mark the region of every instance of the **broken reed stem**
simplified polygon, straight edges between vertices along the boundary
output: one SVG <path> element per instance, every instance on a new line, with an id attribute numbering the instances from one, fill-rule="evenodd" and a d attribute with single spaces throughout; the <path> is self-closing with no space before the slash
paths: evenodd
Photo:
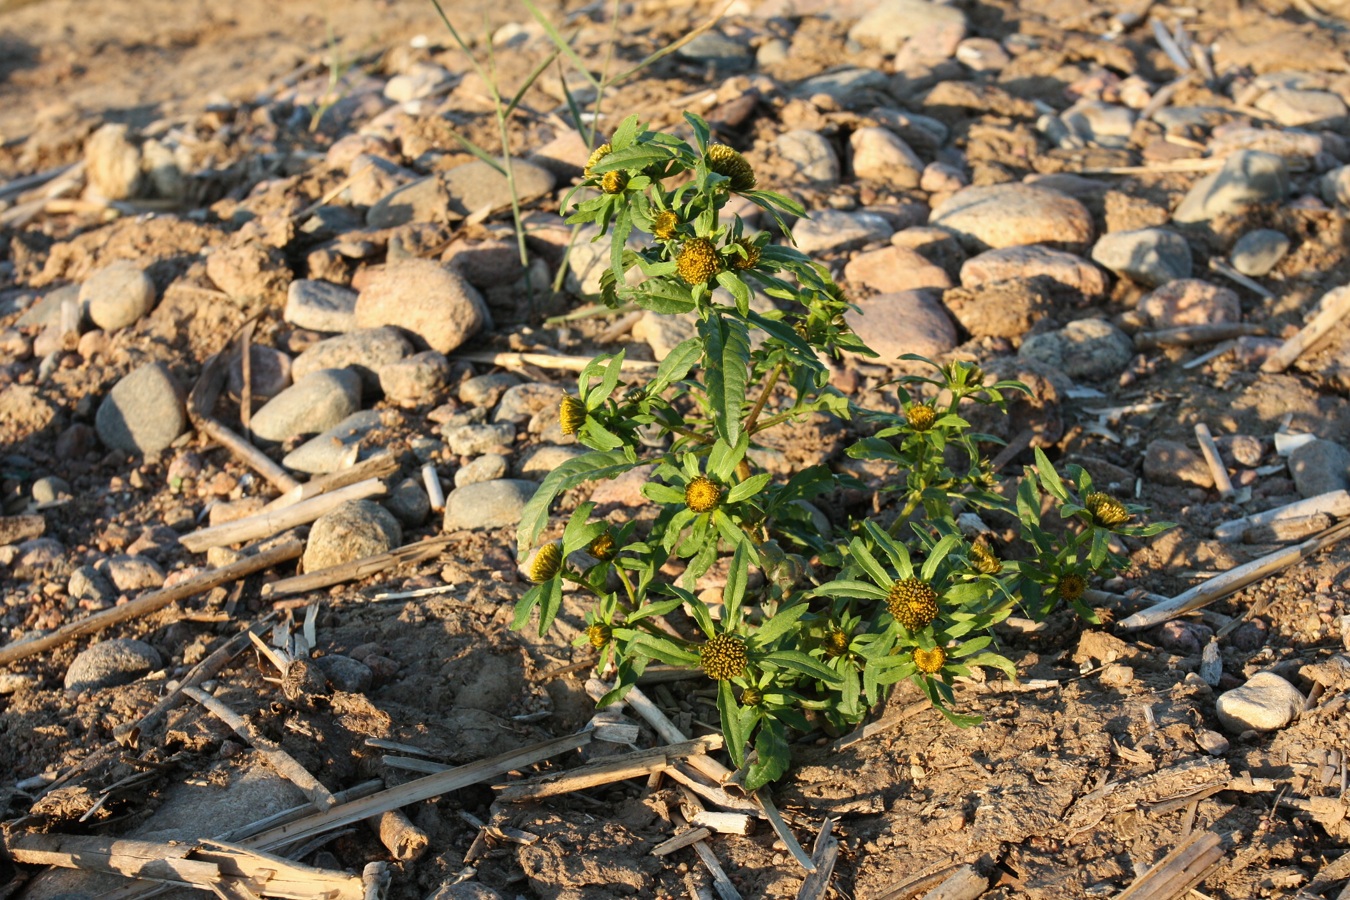
<path id="1" fill-rule="evenodd" d="M 250 723 L 216 698 L 195 687 L 185 687 L 183 693 L 197 702 L 246 740 L 257 750 L 280 775 L 293 783 L 309 796 L 316 807 L 322 810 L 337 806 L 337 800 L 321 783 L 292 757 L 277 745 L 264 736 Z"/>
<path id="2" fill-rule="evenodd" d="M 308 524 L 345 502 L 383 495 L 388 489 L 380 479 L 372 478 L 273 512 L 264 511 L 241 519 L 199 530 L 181 537 L 179 542 L 191 552 L 198 553 L 214 547 L 220 547 L 271 536 L 300 525 Z"/>
<path id="3" fill-rule="evenodd" d="M 653 772 L 668 770 L 675 760 L 695 757 L 721 748 L 723 743 L 721 735 L 710 735 L 672 745 L 622 754 L 564 772 L 535 779 L 498 785 L 498 800 L 506 802 L 519 802 L 564 794 L 596 786 L 648 775 Z"/>
<path id="4" fill-rule="evenodd" d="M 412 823 L 402 811 L 397 809 L 387 811 L 374 818 L 367 820 L 384 845 L 395 859 L 404 862 L 417 860 L 425 853 L 429 846 L 429 838 L 427 834 Z"/>
<path id="5" fill-rule="evenodd" d="M 1153 331 L 1136 332 L 1133 339 L 1136 350 L 1148 350 L 1168 346 L 1186 346 L 1203 343 L 1212 343 L 1244 336 L 1267 334 L 1266 327 L 1247 323 L 1214 323 L 1198 325 L 1183 326 Z"/>
<path id="6" fill-rule="evenodd" d="M 1196 832 L 1143 874 L 1124 891 L 1115 900 L 1170 900 L 1184 895 L 1206 875 L 1223 858 L 1222 837 L 1214 832 Z"/>
<path id="7" fill-rule="evenodd" d="M 1230 478 L 1222 461 L 1217 447 L 1207 425 L 1203 423 L 1197 423 L 1195 427 L 1195 433 L 1203 455 L 1208 466 L 1220 496 L 1225 499 L 1231 498 L 1235 492 Z"/>
<path id="8" fill-rule="evenodd" d="M 1143 610 L 1122 620 L 1117 627 L 1122 629 L 1133 630 L 1151 627 L 1208 604 L 1265 577 L 1290 567 L 1350 535 L 1350 523 L 1343 523 L 1303 543 L 1267 555 L 1222 573 L 1180 594 L 1168 601 Z"/>
<path id="9" fill-rule="evenodd" d="M 1350 310 L 1350 286 L 1333 289 L 1321 297 L 1321 311 L 1298 332 L 1273 353 L 1261 367 L 1263 373 L 1282 373 L 1331 330 Z"/>
<path id="10" fill-rule="evenodd" d="M 279 597 L 316 590 L 349 581 L 359 580 L 402 564 L 420 562 L 438 555 L 452 542 L 451 536 L 443 536 L 398 548 L 394 550 L 276 581 L 263 586 L 261 593 L 264 598 Z"/>
<path id="11" fill-rule="evenodd" d="M 453 355 L 451 359 L 517 369 L 529 365 L 541 368 L 561 371 L 582 372 L 592 361 L 589 357 L 567 356 L 551 354 L 525 352 L 521 353 L 461 352 Z M 621 365 L 621 372 L 650 373 L 657 371 L 658 363 L 625 359 Z"/>
<path id="12" fill-rule="evenodd" d="M 1221 542 L 1232 543 L 1240 541 L 1248 530 L 1260 526 L 1272 526 L 1278 523 L 1321 514 L 1337 518 L 1350 517 L 1350 491 L 1336 490 L 1304 499 L 1269 510 L 1222 523 L 1214 528 L 1213 536 Z"/>
<path id="13" fill-rule="evenodd" d="M 289 540 L 272 548 L 249 556 L 223 567 L 187 579 L 171 587 L 153 591 L 125 604 L 101 611 L 69 624 L 46 636 L 17 642 L 0 649 L 0 666 L 42 653 L 83 635 L 93 633 L 114 624 L 154 612 L 179 600 L 184 599 L 300 556 L 304 549 L 304 542 Z"/>
<path id="14" fill-rule="evenodd" d="M 329 474 L 313 478 L 272 501 L 262 509 L 261 513 L 272 513 L 298 504 L 302 502 L 372 478 L 385 479 L 399 470 L 399 464 L 394 455 L 386 450 L 351 466 Z"/>
<path id="15" fill-rule="evenodd" d="M 839 841 L 831 834 L 834 820 L 827 817 L 823 821 L 812 850 L 812 858 L 816 865 L 816 872 L 809 873 L 798 892 L 798 900 L 824 900 L 828 891 L 833 871 L 839 855 Z"/>

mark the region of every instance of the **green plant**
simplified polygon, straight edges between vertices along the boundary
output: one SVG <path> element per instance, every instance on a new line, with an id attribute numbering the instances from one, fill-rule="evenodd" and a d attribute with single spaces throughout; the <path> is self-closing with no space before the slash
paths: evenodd
<path id="1" fill-rule="evenodd" d="M 1006 392 L 1026 389 L 1010 380 L 987 384 L 985 374 L 971 362 L 926 363 L 932 374 L 903 376 L 894 384 L 903 414 L 862 409 L 829 385 L 825 360 L 844 352 L 873 356 L 843 320 L 849 305 L 822 266 L 722 212 L 733 192 L 777 218 L 807 214 L 795 201 L 757 187 L 752 166 L 731 147 L 712 143 L 704 121 L 686 113 L 693 141 L 648 130 L 631 116 L 592 157 L 569 222 L 598 224 L 611 243 L 602 301 L 692 317 L 698 334 L 675 347 L 645 384 L 621 380 L 622 353 L 593 359 L 559 409 L 561 426 L 591 450 L 551 472 L 527 508 L 517 536 L 522 559 L 534 547 L 558 495 L 587 481 L 613 478 L 641 464 L 655 467 L 642 493 L 660 508 L 648 530 L 629 522 L 616 531 L 593 518 L 594 504 L 582 503 L 571 513 L 560 540 L 538 549 L 528 572 L 537 582 L 518 603 L 514 627 L 524 627 L 536 612 L 541 636 L 558 616 L 565 586 L 593 597 L 580 643 L 593 646 L 616 685 L 602 703 L 622 696 L 652 660 L 700 671 L 714 681 L 727 750 L 750 790 L 780 777 L 789 762 L 788 732 L 855 725 L 900 680 L 913 681 L 942 713 L 961 726 L 978 720 L 953 712 L 952 680 L 989 666 L 1016 678 L 1013 664 L 995 649 L 992 627 L 1018 608 L 1039 619 L 1063 599 L 1091 618 L 1082 596 L 1090 574 L 1121 569 L 1127 561 L 1110 550 L 1111 534 L 1146 536 L 1167 526 L 1132 524 L 1139 511 L 1095 491 L 1086 472 L 1071 466 L 1065 482 L 1041 451 L 1014 486 L 999 482 L 981 450 L 995 439 L 975 433 L 961 414 L 964 404 L 1003 406 Z M 823 533 L 807 501 L 858 482 L 818 465 L 777 481 L 752 463 L 756 437 L 771 428 L 819 412 L 853 420 L 867 435 L 848 449 L 850 456 L 894 464 L 897 513 L 887 529 L 872 518 L 850 523 L 836 535 Z M 1016 523 L 1015 559 L 1001 560 L 988 539 L 969 540 L 957 526 L 958 513 L 976 508 L 1000 512 Z M 720 604 L 710 605 L 693 592 L 697 580 L 721 561 L 728 566 Z M 1041 523 L 1043 494 L 1067 521 L 1059 537 Z M 781 309 L 761 313 L 749 305 L 753 290 L 779 301 Z M 687 637 L 674 637 L 658 620 L 682 614 Z M 645 250 L 628 249 L 633 232 L 649 235 Z M 677 580 L 663 575 L 673 558 L 685 567 Z"/>

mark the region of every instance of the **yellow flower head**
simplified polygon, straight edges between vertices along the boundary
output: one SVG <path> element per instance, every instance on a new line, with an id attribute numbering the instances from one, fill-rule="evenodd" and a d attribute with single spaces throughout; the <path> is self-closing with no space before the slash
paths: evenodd
<path id="1" fill-rule="evenodd" d="M 707 675 L 715 680 L 728 680 L 742 675 L 748 663 L 748 656 L 745 641 L 740 637 L 729 633 L 714 636 L 700 648 L 700 666 Z"/>
<path id="2" fill-rule="evenodd" d="M 590 176 L 593 168 L 605 157 L 609 155 L 613 149 L 611 144 L 607 142 L 598 147 L 590 156 L 584 168 L 584 175 Z"/>
<path id="3" fill-rule="evenodd" d="M 941 647 L 936 647 L 930 650 L 915 648 L 912 652 L 912 657 L 918 670 L 924 674 L 933 675 L 941 671 L 946 661 L 947 655 L 945 650 Z"/>
<path id="4" fill-rule="evenodd" d="M 755 267 L 759 262 L 761 255 L 761 249 L 750 241 L 743 238 L 736 241 L 736 244 L 745 249 L 745 256 L 735 254 L 730 257 L 730 267 L 737 270 L 745 270 Z"/>
<path id="5" fill-rule="evenodd" d="M 1061 577 L 1058 582 L 1058 592 L 1061 598 L 1069 602 L 1077 601 L 1082 597 L 1087 587 L 1086 579 L 1080 574 L 1071 572 Z"/>
<path id="6" fill-rule="evenodd" d="M 979 573 L 987 575 L 997 575 L 1002 569 L 1002 562 L 985 540 L 977 540 L 971 547 L 969 556 L 972 567 Z"/>
<path id="7" fill-rule="evenodd" d="M 894 619 L 911 632 L 924 628 L 936 619 L 938 611 L 938 595 L 930 585 L 918 578 L 912 577 L 895 581 L 888 594 L 887 607 Z"/>
<path id="8" fill-rule="evenodd" d="M 723 267 L 715 245 L 708 238 L 693 238 L 682 245 L 676 259 L 677 271 L 682 280 L 691 286 L 706 283 L 717 275 Z"/>
<path id="9" fill-rule="evenodd" d="M 936 420 L 936 411 L 928 404 L 915 403 L 906 410 L 906 417 L 909 425 L 915 432 L 926 432 L 932 427 Z"/>
<path id="10" fill-rule="evenodd" d="M 577 397 L 568 395 L 563 397 L 560 403 L 559 414 L 560 430 L 566 435 L 574 435 L 583 427 L 588 415 L 585 403 Z"/>
<path id="11" fill-rule="evenodd" d="M 615 538 L 609 531 L 605 531 L 592 540 L 588 546 L 588 552 L 594 557 L 602 561 L 609 561 L 615 558 L 617 551 Z"/>
<path id="12" fill-rule="evenodd" d="M 1109 528 L 1125 524 L 1131 520 L 1132 516 L 1121 502 L 1108 494 L 1101 492 L 1095 492 L 1088 495 L 1084 500 L 1084 506 L 1090 512 L 1095 523 L 1100 526 Z"/>
<path id="13" fill-rule="evenodd" d="M 742 693 L 741 702 L 742 706 L 758 706 L 763 700 L 763 695 L 758 689 L 751 687 L 746 687 Z"/>
<path id="14" fill-rule="evenodd" d="M 722 497 L 722 488 L 716 482 L 704 475 L 700 475 L 688 482 L 685 491 L 685 501 L 687 508 L 696 513 L 705 513 L 713 511 L 720 505 Z"/>
<path id="15" fill-rule="evenodd" d="M 609 642 L 612 638 L 612 628 L 608 624 L 602 623 L 594 623 L 587 627 L 585 634 L 590 645 L 598 650 L 603 649 Z"/>
<path id="16" fill-rule="evenodd" d="M 827 656 L 834 658 L 842 657 L 848 652 L 849 644 L 849 635 L 841 629 L 836 627 L 831 629 L 824 635 L 823 648 Z"/>
<path id="17" fill-rule="evenodd" d="M 537 584 L 548 581 L 557 575 L 562 566 L 562 549 L 557 543 L 551 543 L 540 547 L 529 567 L 528 575 L 531 581 Z"/>
<path id="18" fill-rule="evenodd" d="M 652 232 L 656 238 L 663 240 L 670 240 L 674 238 L 679 221 L 678 217 L 674 212 L 663 211 L 656 214 L 653 220 Z"/>
<path id="19" fill-rule="evenodd" d="M 714 173 L 730 178 L 729 186 L 732 191 L 740 192 L 753 190 L 757 182 L 753 169 L 744 156 L 730 146 L 723 144 L 713 144 L 708 147 L 706 158 L 709 169 Z"/>
<path id="20" fill-rule="evenodd" d="M 608 171 L 601 176 L 601 185 L 602 189 L 605 193 L 613 195 L 622 193 L 627 186 L 629 181 L 629 177 L 627 173 L 621 170 Z"/>

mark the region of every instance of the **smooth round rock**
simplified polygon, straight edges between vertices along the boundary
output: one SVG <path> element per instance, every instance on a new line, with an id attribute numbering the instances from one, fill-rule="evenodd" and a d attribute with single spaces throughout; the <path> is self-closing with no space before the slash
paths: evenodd
<path id="1" fill-rule="evenodd" d="M 450 425 L 442 429 L 442 435 L 450 452 L 459 456 L 476 456 L 503 447 L 510 447 L 514 442 L 517 427 L 509 423 Z"/>
<path id="2" fill-rule="evenodd" d="M 250 370 L 249 386 L 253 398 L 267 399 L 277 395 L 292 384 L 292 361 L 288 355 L 274 348 L 259 344 L 251 344 L 249 348 Z M 234 397 L 242 397 L 244 382 L 242 353 L 236 353 L 230 360 L 228 375 L 229 390 Z"/>
<path id="3" fill-rule="evenodd" d="M 954 288 L 943 293 L 942 302 L 961 326 L 975 338 L 998 337 L 1018 342 L 1040 321 L 1053 311 L 1054 302 L 1048 290 L 1048 281 L 1044 279 L 1010 280 L 984 283 L 972 288 Z"/>
<path id="4" fill-rule="evenodd" d="M 380 374 L 385 366 L 400 361 L 413 352 L 413 345 L 396 327 L 383 327 L 358 329 L 320 341 L 309 347 L 294 360 L 291 367 L 292 376 L 297 382 L 320 369 L 349 369 L 360 376 L 364 391 L 373 393 L 380 388 Z"/>
<path id="5" fill-rule="evenodd" d="M 1117 274 L 1149 286 L 1159 286 L 1169 282 L 1190 277 L 1193 265 L 1191 250 L 1185 239 L 1175 232 L 1161 228 L 1145 228 L 1102 235 L 1094 245 L 1091 256 L 1094 261 Z"/>
<path id="6" fill-rule="evenodd" d="M 777 137 L 774 145 L 777 152 L 790 171 L 790 176 L 802 180 L 824 184 L 836 184 L 840 177 L 840 165 L 838 157 L 831 143 L 817 132 L 805 129 L 792 129 Z"/>
<path id="7" fill-rule="evenodd" d="M 348 693 L 362 693 L 370 688 L 373 680 L 373 674 L 370 667 L 359 661 L 340 654 L 327 654 L 316 659 L 315 664 L 336 690 Z"/>
<path id="8" fill-rule="evenodd" d="M 182 389 L 168 368 L 161 363 L 155 362 L 144 365 L 125 376 L 115 385 L 100 405 L 95 418 L 95 426 L 100 439 L 105 446 L 134 454 L 151 454 L 160 452 L 170 446 L 187 427 Z"/>
<path id="9" fill-rule="evenodd" d="M 513 526 L 519 524 L 525 505 L 539 487 L 534 481 L 512 479 L 498 479 L 458 487 L 447 496 L 443 527 L 445 531 Z"/>
<path id="10" fill-rule="evenodd" d="M 1350 489 L 1350 451 L 1338 443 L 1321 439 L 1315 439 L 1298 447 L 1289 455 L 1288 466 L 1300 495 L 1306 498 L 1334 491 Z"/>
<path id="11" fill-rule="evenodd" d="M 1232 215 L 1242 212 L 1253 205 L 1283 201 L 1289 195 L 1290 181 L 1287 167 L 1282 157 L 1259 151 L 1244 150 L 1236 152 L 1227 157 L 1220 169 L 1201 178 L 1191 189 L 1173 214 L 1173 221 L 1183 224 L 1193 224 L 1207 221 L 1221 215 Z"/>
<path id="12" fill-rule="evenodd" d="M 458 390 L 458 398 L 461 402 L 474 407 L 490 408 L 496 405 L 506 390 L 521 383 L 521 379 L 516 375 L 506 372 L 498 372 L 469 378 L 460 384 Z"/>
<path id="13" fill-rule="evenodd" d="M 1285 679 L 1272 672 L 1257 672 L 1244 685 L 1219 695 L 1216 702 L 1216 713 L 1221 725 L 1231 733 L 1239 734 L 1247 730 L 1272 731 L 1285 727 L 1302 712 L 1305 696 Z"/>
<path id="14" fill-rule="evenodd" d="M 978 251 L 1030 244 L 1056 244 L 1071 248 L 1085 247 L 1093 240 L 1093 226 L 1090 213 L 1078 200 L 1047 188 L 1017 183 L 963 188 L 932 211 L 929 224 L 952 232 L 969 248 Z"/>
<path id="15" fill-rule="evenodd" d="M 1254 107 L 1267 113 L 1281 125 L 1289 128 L 1328 129 L 1338 129 L 1344 126 L 1349 110 L 1341 96 L 1330 91 L 1278 88 L 1266 92 L 1255 101 Z"/>
<path id="16" fill-rule="evenodd" d="M 849 32 L 850 39 L 864 45 L 877 47 L 884 53 L 895 54 L 909 39 L 917 37 L 930 37 L 936 31 L 955 30 L 958 43 L 964 35 L 966 23 L 964 14 L 957 7 L 920 0 L 888 0 L 884 2 L 868 5 L 872 8 L 852 26 Z"/>
<path id="17" fill-rule="evenodd" d="M 1047 277 L 1088 298 L 1097 298 L 1105 295 L 1107 290 L 1106 276 L 1097 266 L 1071 253 L 1040 246 L 1017 246 L 987 251 L 969 259 L 962 266 L 960 272 L 961 286 L 971 288 L 990 283 L 1030 279 L 1039 276 Z"/>
<path id="18" fill-rule="evenodd" d="M 79 654 L 72 663 L 65 676 L 64 685 L 67 690 L 81 692 L 128 684 L 160 668 L 163 664 L 161 656 L 155 648 L 141 641 L 132 639 L 114 639 L 95 643 Z"/>
<path id="19" fill-rule="evenodd" d="M 1138 311 L 1149 319 L 1156 328 L 1166 328 L 1213 323 L 1239 322 L 1241 318 L 1241 305 L 1236 293 L 1232 290 L 1197 279 L 1186 278 L 1170 282 L 1156 289 L 1139 302 Z"/>
<path id="20" fill-rule="evenodd" d="M 682 46 L 677 51 L 677 55 L 685 59 L 711 67 L 718 71 L 735 71 L 749 68 L 753 59 L 750 49 L 744 44 L 729 37 L 717 30 L 712 30 L 699 35 Z"/>
<path id="21" fill-rule="evenodd" d="M 556 411 L 565 393 L 563 389 L 556 385 L 541 383 L 527 383 L 511 387 L 502 396 L 493 417 L 495 423 L 525 424 L 537 413 L 547 410 Z"/>
<path id="22" fill-rule="evenodd" d="M 508 473 L 509 461 L 505 456 L 494 453 L 486 453 L 461 467 L 455 472 L 454 481 L 456 488 L 461 488 L 468 485 L 500 479 Z"/>
<path id="23" fill-rule="evenodd" d="M 127 124 L 109 123 L 102 126 L 91 135 L 85 146 L 86 171 L 90 185 L 98 195 L 108 200 L 125 200 L 139 196 L 144 180 L 142 170 L 140 149 L 129 139 L 130 128 Z"/>
<path id="24" fill-rule="evenodd" d="M 34 502 L 40 504 L 56 501 L 63 496 L 70 496 L 71 487 L 68 482 L 57 476 L 45 476 L 34 481 L 30 493 Z"/>
<path id="25" fill-rule="evenodd" d="M 851 212 L 827 209 L 813 212 L 810 217 L 799 220 L 792 228 L 792 235 L 798 250 L 807 255 L 812 255 L 854 249 L 869 243 L 886 241 L 896 230 L 887 219 L 879 214 L 866 212 Z"/>
<path id="26" fill-rule="evenodd" d="M 845 318 L 850 327 L 866 345 L 879 354 L 879 362 L 889 363 L 906 354 L 915 353 L 935 359 L 956 346 L 955 325 L 931 290 L 883 294 L 855 302 L 858 309 L 845 312 Z"/>
<path id="27" fill-rule="evenodd" d="M 1270 273 L 1290 249 L 1290 239 L 1281 232 L 1271 229 L 1257 229 L 1242 236 L 1233 247 L 1231 259 L 1234 268 L 1242 274 L 1252 277 L 1262 277 Z"/>
<path id="28" fill-rule="evenodd" d="M 1070 323 L 1061 330 L 1028 337 L 1019 349 L 1019 355 L 1038 361 L 1075 379 L 1093 380 L 1111 377 L 1124 369 L 1134 355 L 1133 341 L 1113 324 L 1103 319 L 1082 319 Z"/>
<path id="29" fill-rule="evenodd" d="M 413 223 L 444 223 L 450 220 L 451 197 L 440 177 L 429 176 L 398 187 L 385 195 L 369 208 L 366 217 L 367 226 L 374 229 L 389 229 Z"/>
<path id="30" fill-rule="evenodd" d="M 888 77 L 876 69 L 849 67 L 817 75 L 798 83 L 793 90 L 794 95 L 807 99 L 823 96 L 840 108 L 854 108 L 864 104 L 871 105 L 878 96 L 883 97 L 889 83 Z"/>
<path id="31" fill-rule="evenodd" d="M 422 483 L 413 478 L 405 478 L 391 488 L 389 495 L 381 502 L 405 527 L 416 527 L 423 523 L 430 511 L 430 502 Z"/>
<path id="32" fill-rule="evenodd" d="M 98 604 L 108 604 L 117 599 L 118 591 L 107 576 L 92 566 L 81 566 L 72 572 L 67 587 L 68 594 L 74 599 L 92 601 Z"/>
<path id="33" fill-rule="evenodd" d="M 127 593 L 161 587 L 165 580 L 165 574 L 162 568 L 152 560 L 142 556 L 132 555 L 118 555 L 108 559 L 102 567 L 118 591 Z"/>
<path id="34" fill-rule="evenodd" d="M 336 425 L 297 447 L 282 459 L 282 465 L 289 469 L 310 474 L 325 474 L 335 472 L 351 463 L 353 456 L 352 448 L 359 444 L 366 434 L 382 425 L 382 418 L 378 410 L 363 410 L 352 413 Z"/>
<path id="35" fill-rule="evenodd" d="M 419 338 L 432 349 L 447 355 L 483 329 L 491 326 L 491 317 L 482 295 L 459 274 L 431 260 L 406 259 L 390 264 L 373 276 L 357 298 L 355 317 L 358 328 L 376 328 L 387 325 L 398 326 Z"/>
<path id="36" fill-rule="evenodd" d="M 881 182 L 900 189 L 912 189 L 918 187 L 925 168 L 922 161 L 909 145 L 888 129 L 880 127 L 863 127 L 854 131 L 850 138 L 853 171 L 857 178 Z"/>
<path id="37" fill-rule="evenodd" d="M 320 369 L 299 380 L 254 413 L 251 423 L 254 434 L 265 440 L 280 442 L 297 435 L 320 433 L 336 426 L 360 408 L 361 394 L 361 377 L 351 369 Z"/>
<path id="38" fill-rule="evenodd" d="M 78 298 L 80 303 L 87 308 L 90 320 L 100 328 L 110 331 L 130 326 L 153 309 L 156 296 L 154 283 L 140 267 L 128 261 L 119 261 L 95 271 L 80 286 Z"/>
<path id="39" fill-rule="evenodd" d="M 850 286 L 864 288 L 879 293 L 890 293 L 909 290 L 934 289 L 943 290 L 952 287 L 952 281 L 944 269 L 931 263 L 916 251 L 902 247 L 891 246 L 861 253 L 848 262 L 844 271 L 844 277 Z"/>
<path id="40" fill-rule="evenodd" d="M 311 528 L 303 558 L 304 571 L 311 572 L 370 556 L 385 553 L 398 547 L 402 541 L 402 527 L 392 513 L 377 503 L 367 500 L 357 500 L 344 503 L 315 521 Z"/>
<path id="41" fill-rule="evenodd" d="M 323 332 L 346 332 L 355 329 L 355 307 L 358 294 L 349 288 L 326 281 L 307 279 L 298 279 L 290 283 L 287 292 L 287 301 L 283 314 L 285 321 L 298 327 Z"/>
<path id="42" fill-rule="evenodd" d="M 448 170 L 441 177 L 449 198 L 449 209 L 460 216 L 468 216 L 485 208 L 502 209 L 512 207 L 512 194 L 505 175 L 482 160 L 476 160 Z M 556 180 L 550 170 L 516 158 L 512 162 L 512 173 L 519 202 L 523 205 L 552 191 Z"/>
<path id="43" fill-rule="evenodd" d="M 444 389 L 449 379 L 451 370 L 448 358 L 436 351 L 425 351 L 379 368 L 379 384 L 387 400 L 406 405 L 415 405 L 433 402 Z"/>

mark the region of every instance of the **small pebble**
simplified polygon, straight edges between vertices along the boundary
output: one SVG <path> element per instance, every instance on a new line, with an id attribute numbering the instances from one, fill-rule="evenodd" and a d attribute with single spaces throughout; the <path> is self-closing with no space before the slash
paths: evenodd
<path id="1" fill-rule="evenodd" d="M 1233 267 L 1242 274 L 1252 277 L 1262 277 L 1270 273 L 1286 254 L 1290 246 L 1290 239 L 1281 232 L 1270 229 L 1258 229 L 1243 235 L 1234 246 L 1231 257 Z"/>
<path id="2" fill-rule="evenodd" d="M 147 643 L 132 639 L 113 639 L 96 642 L 79 654 L 66 672 L 64 683 L 66 690 L 77 692 L 87 691 L 128 684 L 161 667 L 163 663 L 159 652 Z"/>
<path id="3" fill-rule="evenodd" d="M 1250 730 L 1265 732 L 1277 730 L 1287 725 L 1301 713 L 1305 699 L 1301 692 L 1281 676 L 1271 672 L 1258 672 L 1250 677 L 1244 685 L 1219 695 L 1216 702 L 1216 713 L 1222 726 L 1231 733 L 1238 734 Z"/>

